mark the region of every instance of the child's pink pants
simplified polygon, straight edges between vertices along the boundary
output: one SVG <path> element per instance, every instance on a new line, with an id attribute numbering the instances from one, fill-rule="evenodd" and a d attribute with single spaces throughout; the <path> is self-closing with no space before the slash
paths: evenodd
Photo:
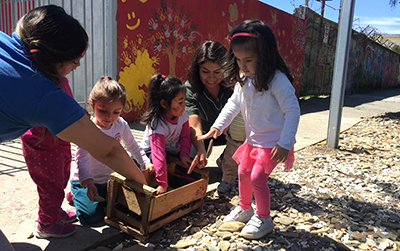
<path id="1" fill-rule="evenodd" d="M 270 218 L 270 190 L 268 184 L 268 178 L 278 163 L 271 161 L 271 152 L 272 148 L 263 148 L 251 146 L 247 143 L 243 143 L 238 149 L 232 157 L 239 163 L 238 178 L 239 176 L 239 205 L 244 209 L 248 209 L 251 207 L 252 197 L 252 191 L 254 194 L 256 205 L 256 214 L 263 218 Z M 285 163 L 285 170 L 289 170 L 292 168 L 294 160 L 294 147 L 289 152 L 287 160 Z"/>
<path id="2" fill-rule="evenodd" d="M 35 127 L 26 132 L 22 137 L 23 145 L 23 152 L 30 176 L 36 185 L 39 197 L 39 203 L 38 222 L 45 224 L 53 224 L 58 221 L 62 203 L 64 198 L 64 190 L 66 187 L 70 176 L 71 154 L 70 144 L 51 135 L 47 135 L 43 141 L 42 136 L 43 134 L 37 131 L 42 127 Z"/>

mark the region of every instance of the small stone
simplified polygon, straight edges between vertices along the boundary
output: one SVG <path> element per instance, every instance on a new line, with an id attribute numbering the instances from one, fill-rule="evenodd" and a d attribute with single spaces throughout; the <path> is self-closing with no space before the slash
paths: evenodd
<path id="1" fill-rule="evenodd" d="M 223 231 L 236 232 L 241 230 L 245 225 L 244 223 L 240 222 L 224 222 L 218 229 L 219 231 Z"/>

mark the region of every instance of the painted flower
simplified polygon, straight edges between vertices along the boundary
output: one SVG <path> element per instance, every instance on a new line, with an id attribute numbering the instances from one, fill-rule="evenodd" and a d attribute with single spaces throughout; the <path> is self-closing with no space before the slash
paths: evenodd
<path id="1" fill-rule="evenodd" d="M 160 20 L 163 21 L 165 20 L 165 15 L 163 14 L 160 15 Z"/>
<path id="2" fill-rule="evenodd" d="M 156 40 L 156 39 L 154 35 L 150 37 L 150 41 L 153 45 L 154 43 Z"/>
<path id="3" fill-rule="evenodd" d="M 231 22 L 234 22 L 238 20 L 238 14 L 237 5 L 235 2 L 234 4 L 230 4 L 229 7 L 230 18 Z"/>

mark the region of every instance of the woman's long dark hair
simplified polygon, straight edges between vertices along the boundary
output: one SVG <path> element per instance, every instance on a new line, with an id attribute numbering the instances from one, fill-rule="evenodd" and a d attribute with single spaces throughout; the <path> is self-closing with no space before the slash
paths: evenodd
<path id="1" fill-rule="evenodd" d="M 166 77 L 163 75 L 158 74 L 153 76 L 150 81 L 149 85 L 148 102 L 148 107 L 146 112 L 143 116 L 142 120 L 145 124 L 150 126 L 154 130 L 157 126 L 160 120 L 164 120 L 163 115 L 167 109 L 169 109 L 172 101 L 179 93 L 187 90 L 181 80 L 175 77 Z M 165 101 L 168 107 L 164 108 L 161 105 L 161 100 Z"/>
<path id="2" fill-rule="evenodd" d="M 196 96 L 203 91 L 205 85 L 201 82 L 200 75 L 200 66 L 206 62 L 212 62 L 218 64 L 223 69 L 225 65 L 227 60 L 228 53 L 227 55 L 227 49 L 220 42 L 212 40 L 204 42 L 195 52 L 193 56 L 192 62 L 188 69 L 187 78 L 191 85 L 191 89 L 194 95 Z"/>
<path id="3" fill-rule="evenodd" d="M 30 11 L 19 20 L 17 24 L 16 33 L 28 49 L 28 53 L 31 57 L 34 66 L 46 75 L 50 79 L 60 86 L 61 79 L 57 70 L 57 64 L 71 61 L 81 56 L 88 46 L 88 35 L 79 22 L 71 16 L 66 13 L 63 8 L 55 5 L 48 5 L 35 8 Z"/>
<path id="4" fill-rule="evenodd" d="M 248 50 L 252 50 L 257 56 L 255 79 L 255 83 L 254 84 L 257 91 L 264 91 L 268 90 L 268 86 L 274 75 L 276 70 L 282 71 L 288 78 L 293 83 L 293 78 L 288 67 L 280 55 L 275 37 L 273 31 L 264 21 L 258 20 L 246 20 L 231 31 L 230 35 L 231 39 L 229 53 L 227 76 L 227 78 L 235 83 L 238 82 L 243 84 L 243 79 L 240 74 L 240 70 L 233 52 L 233 49 Z M 256 35 L 256 37 L 248 36 L 238 36 L 232 37 L 237 33 L 250 33 Z"/>

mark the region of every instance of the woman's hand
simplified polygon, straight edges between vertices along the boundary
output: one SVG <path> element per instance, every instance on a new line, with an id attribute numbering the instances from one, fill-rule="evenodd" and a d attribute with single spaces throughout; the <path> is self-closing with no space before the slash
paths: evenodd
<path id="1" fill-rule="evenodd" d="M 207 133 L 199 137 L 197 137 L 197 140 L 201 140 L 201 141 L 212 137 L 212 138 L 216 139 L 220 134 L 219 130 L 216 128 L 212 127 Z"/>
<path id="2" fill-rule="evenodd" d="M 289 150 L 287 150 L 281 147 L 277 144 L 276 144 L 274 148 L 271 151 L 271 160 L 274 161 L 278 163 L 282 163 L 286 161 L 288 156 Z"/>
<path id="3" fill-rule="evenodd" d="M 156 190 L 158 191 L 155 193 L 160 194 L 167 192 L 167 187 L 158 186 Z"/>
<path id="4" fill-rule="evenodd" d="M 86 187 L 87 189 L 87 194 L 88 198 L 92 201 L 95 201 L 95 197 L 98 196 L 99 196 L 97 188 L 94 184 L 94 183 L 93 179 L 89 179 L 82 181 L 82 187 Z"/>
<path id="5" fill-rule="evenodd" d="M 190 158 L 190 157 L 185 156 L 180 159 L 185 168 L 188 168 L 192 161 Z"/>
<path id="6" fill-rule="evenodd" d="M 201 169 L 202 168 L 204 168 L 207 164 L 208 162 L 206 156 L 206 152 L 204 151 L 198 151 L 194 157 L 188 170 L 187 174 L 190 174 L 196 166 Z"/>

